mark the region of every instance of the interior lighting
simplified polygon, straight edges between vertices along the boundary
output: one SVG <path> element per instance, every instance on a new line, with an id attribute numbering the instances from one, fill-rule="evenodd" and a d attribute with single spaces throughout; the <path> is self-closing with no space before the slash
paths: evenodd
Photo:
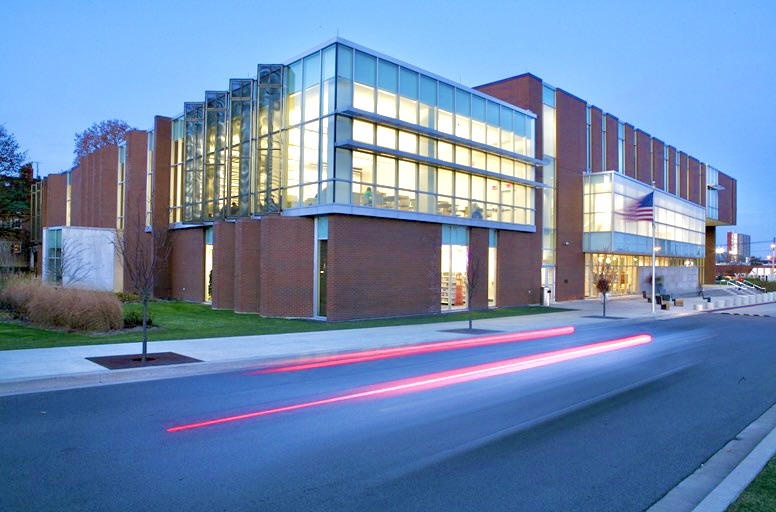
<path id="1" fill-rule="evenodd" d="M 177 425 L 166 429 L 171 433 L 238 421 L 336 403 L 365 398 L 394 396 L 433 389 L 521 371 L 618 350 L 650 343 L 652 339 L 651 335 L 642 334 L 634 336 L 548 352 L 490 363 L 483 364 L 387 382 L 358 391 L 319 400 L 250 412 L 242 414 L 212 419 L 199 422 Z"/>
<path id="2" fill-rule="evenodd" d="M 533 340 L 556 336 L 572 334 L 576 329 L 572 326 L 477 337 L 473 338 L 398 347 L 377 349 L 306 359 L 297 361 L 293 364 L 285 364 L 255 371 L 249 374 L 259 374 L 287 372 L 358 363 L 376 360 L 415 355 L 443 351 Z"/>

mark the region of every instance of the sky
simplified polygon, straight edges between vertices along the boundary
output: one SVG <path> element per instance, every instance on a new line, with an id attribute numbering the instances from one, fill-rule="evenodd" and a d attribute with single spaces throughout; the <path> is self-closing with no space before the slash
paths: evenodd
<path id="1" fill-rule="evenodd" d="M 751 235 L 753 256 L 766 257 L 776 230 L 776 140 L 773 129 L 776 111 L 776 0 L 726 1 L 595 1 L 405 1 L 380 2 L 327 0 L 282 2 L 237 0 L 203 1 L 82 1 L 4 0 L 0 48 L 0 122 L 13 134 L 41 175 L 68 170 L 72 163 L 75 134 L 104 119 L 122 119 L 138 129 L 151 129 L 154 115 L 174 116 L 182 112 L 183 101 L 202 101 L 205 90 L 224 90 L 230 78 L 255 77 L 257 63 L 282 63 L 331 38 L 339 36 L 470 87 L 529 72 L 718 169 L 738 180 L 738 225 L 717 229 L 717 245 L 723 245 L 728 230 Z"/>

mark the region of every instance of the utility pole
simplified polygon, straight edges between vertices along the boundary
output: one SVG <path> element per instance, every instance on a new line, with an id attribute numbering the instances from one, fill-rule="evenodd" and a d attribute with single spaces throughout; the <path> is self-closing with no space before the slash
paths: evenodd
<path id="1" fill-rule="evenodd" d="M 774 237 L 772 242 L 771 245 L 771 278 L 769 279 L 773 280 L 774 276 L 774 265 L 776 258 L 776 237 Z"/>

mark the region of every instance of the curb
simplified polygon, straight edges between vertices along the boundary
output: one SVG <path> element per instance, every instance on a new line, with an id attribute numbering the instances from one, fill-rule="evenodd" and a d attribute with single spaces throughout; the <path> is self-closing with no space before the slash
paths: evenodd
<path id="1" fill-rule="evenodd" d="M 757 476 L 776 452 L 776 403 L 767 410 L 693 472 L 648 509 L 647 512 L 724 512 Z"/>

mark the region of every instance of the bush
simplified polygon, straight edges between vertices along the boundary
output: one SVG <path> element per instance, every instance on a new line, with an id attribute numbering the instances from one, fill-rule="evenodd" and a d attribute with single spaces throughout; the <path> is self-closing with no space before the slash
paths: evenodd
<path id="1" fill-rule="evenodd" d="M 140 297 L 138 294 L 132 293 L 119 292 L 115 294 L 119 300 L 123 303 L 136 302 L 140 302 Z"/>
<path id="2" fill-rule="evenodd" d="M 125 312 L 124 316 L 123 321 L 124 328 L 133 328 L 142 326 L 143 322 L 143 316 L 142 312 L 135 309 L 132 309 Z M 150 314 L 147 320 L 147 326 L 152 326 L 153 322 Z"/>
<path id="3" fill-rule="evenodd" d="M 21 279 L 9 283 L 0 293 L 0 301 L 15 312 L 18 317 L 46 327 L 56 327 L 76 330 L 101 331 L 123 328 L 123 317 L 120 303 L 113 293 L 73 289 L 67 289 L 45 285 L 34 279 Z"/>

